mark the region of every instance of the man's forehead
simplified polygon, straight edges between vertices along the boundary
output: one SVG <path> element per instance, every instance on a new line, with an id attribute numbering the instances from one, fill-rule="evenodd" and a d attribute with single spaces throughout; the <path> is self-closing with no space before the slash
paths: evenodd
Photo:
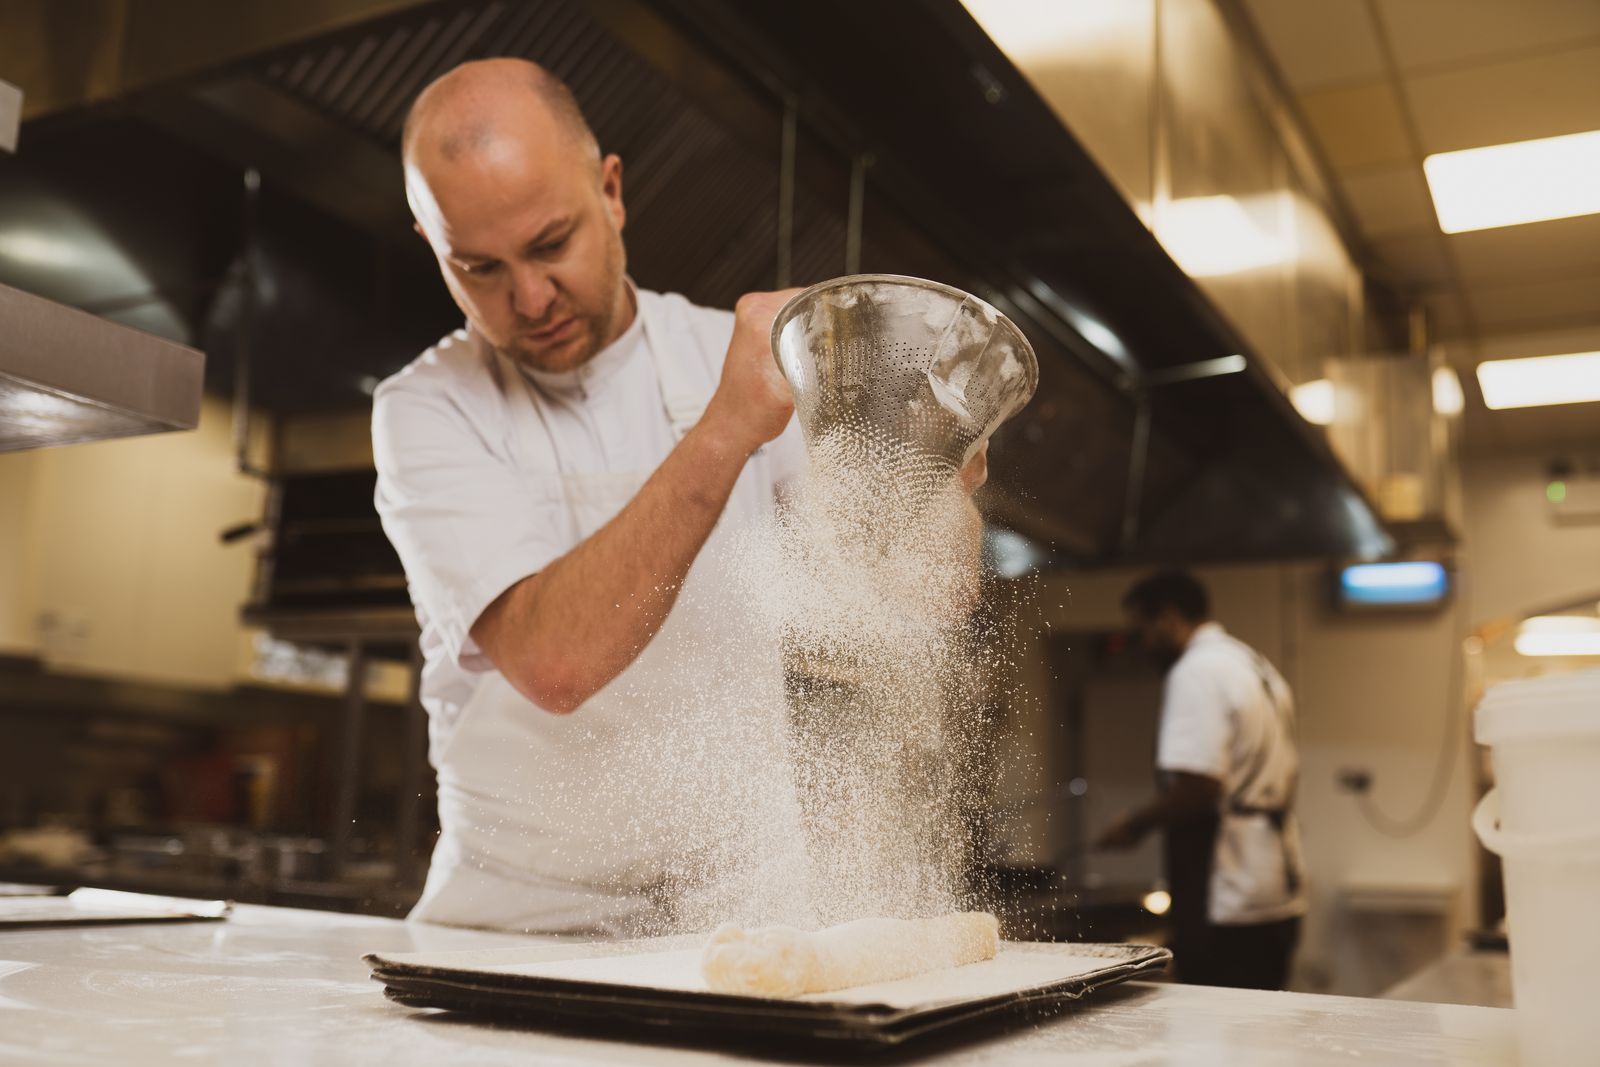
<path id="1" fill-rule="evenodd" d="M 508 237 L 530 236 L 547 223 L 576 211 L 589 177 L 583 164 L 512 151 L 504 153 L 492 152 L 428 167 L 407 167 L 407 193 L 414 213 L 423 227 L 442 235 L 453 234 L 465 242 L 482 241 L 485 233 L 502 242 Z"/>

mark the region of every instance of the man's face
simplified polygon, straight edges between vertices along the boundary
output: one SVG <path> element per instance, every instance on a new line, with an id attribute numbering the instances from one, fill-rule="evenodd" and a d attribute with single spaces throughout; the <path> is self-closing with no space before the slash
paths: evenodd
<path id="1" fill-rule="evenodd" d="M 626 306 L 620 159 L 613 155 L 597 161 L 557 131 L 530 132 L 527 138 L 490 145 L 463 161 L 434 160 L 419 191 L 412 192 L 420 231 L 430 242 L 449 290 L 470 323 L 498 350 L 525 366 L 556 372 L 579 366 L 617 337 Z"/>
<path id="2" fill-rule="evenodd" d="M 1183 642 L 1178 633 L 1180 618 L 1171 608 L 1165 608 L 1153 614 L 1147 614 L 1132 610 L 1125 613 L 1130 631 L 1136 635 L 1140 647 L 1164 666 L 1170 666 L 1183 651 Z"/>

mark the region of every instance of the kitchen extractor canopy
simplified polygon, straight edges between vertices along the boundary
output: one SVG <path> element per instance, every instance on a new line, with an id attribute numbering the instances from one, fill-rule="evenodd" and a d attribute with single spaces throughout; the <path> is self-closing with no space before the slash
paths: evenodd
<path id="1" fill-rule="evenodd" d="M 201 404 L 204 355 L 199 351 L 0 284 L 0 452 L 196 427 Z"/>

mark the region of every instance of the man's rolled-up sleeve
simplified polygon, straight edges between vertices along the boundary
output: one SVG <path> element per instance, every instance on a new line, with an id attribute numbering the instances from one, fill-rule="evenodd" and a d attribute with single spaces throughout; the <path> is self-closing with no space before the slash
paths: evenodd
<path id="1" fill-rule="evenodd" d="M 1157 767 L 1166 772 L 1185 772 L 1226 781 L 1232 730 L 1232 711 L 1222 678 L 1204 662 L 1188 661 L 1177 664 L 1169 674 L 1165 685 L 1157 747 Z"/>
<path id="2" fill-rule="evenodd" d="M 381 388 L 374 400 L 373 441 L 377 474 L 376 505 L 385 531 L 403 563 L 413 602 L 436 628 L 450 656 L 467 670 L 486 670 L 492 667 L 470 636 L 471 627 L 487 606 L 513 584 L 539 571 L 566 551 L 562 536 L 564 521 L 558 476 L 521 470 L 492 453 L 469 417 L 448 397 L 420 389 Z"/>

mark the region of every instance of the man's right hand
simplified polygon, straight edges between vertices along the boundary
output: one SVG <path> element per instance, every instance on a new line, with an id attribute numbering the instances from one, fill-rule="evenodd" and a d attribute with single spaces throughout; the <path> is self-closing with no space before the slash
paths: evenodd
<path id="1" fill-rule="evenodd" d="M 1095 851 L 1126 851 L 1137 847 L 1144 839 L 1148 831 L 1131 813 L 1117 817 L 1098 835 L 1093 846 Z"/>
<path id="2" fill-rule="evenodd" d="M 800 290 L 748 293 L 736 303 L 734 331 L 717 389 L 707 408 L 705 420 L 729 433 L 735 446 L 749 453 L 781 434 L 794 410 L 793 394 L 774 358 L 770 343 L 771 325 L 781 307 Z"/>

